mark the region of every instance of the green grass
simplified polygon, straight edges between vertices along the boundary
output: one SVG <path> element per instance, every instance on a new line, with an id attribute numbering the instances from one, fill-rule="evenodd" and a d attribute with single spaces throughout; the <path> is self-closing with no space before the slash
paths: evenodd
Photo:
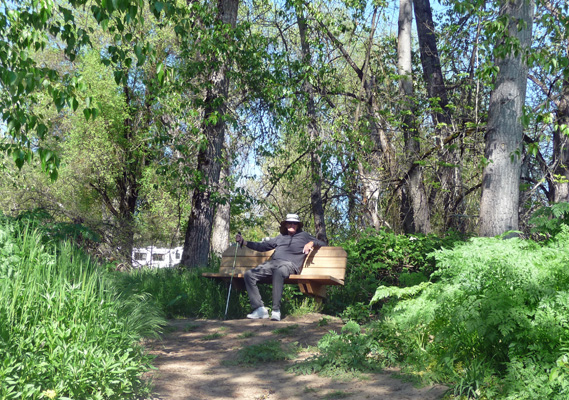
<path id="1" fill-rule="evenodd" d="M 298 354 L 300 349 L 297 343 L 283 344 L 280 341 L 272 339 L 258 344 L 247 346 L 239 350 L 236 359 L 232 364 L 253 366 L 257 364 L 294 359 Z"/>
<path id="2" fill-rule="evenodd" d="M 254 337 L 256 335 L 255 332 L 247 331 L 249 332 L 244 332 L 238 335 L 237 338 L 240 339 L 244 339 Z"/>
<path id="3" fill-rule="evenodd" d="M 218 332 L 215 332 L 204 336 L 202 339 L 204 341 L 220 339 L 226 335 Z"/>
<path id="4" fill-rule="evenodd" d="M 0 222 L 0 361 L 0 399 L 31 399 L 48 398 L 53 395 L 57 398 L 83 398 L 130 399 L 148 392 L 148 385 L 142 375 L 151 368 L 151 358 L 139 344 L 141 337 L 158 333 L 163 320 L 159 311 L 149 300 L 148 295 L 133 291 L 118 292 L 108 275 L 87 257 L 68 243 L 52 244 L 37 231 L 17 226 L 12 222 L 3 218 Z"/>
<path id="5" fill-rule="evenodd" d="M 331 399 L 329 400 L 335 399 L 339 399 L 346 398 L 352 396 L 352 393 L 346 392 L 341 390 L 337 390 L 327 394 L 322 398 L 327 399 Z"/>
<path id="6" fill-rule="evenodd" d="M 280 328 L 278 328 L 272 331 L 274 334 L 283 335 L 288 336 L 286 335 L 291 335 L 298 329 L 299 325 L 298 324 L 294 324 L 292 325 L 287 326 Z"/>
<path id="7" fill-rule="evenodd" d="M 117 272 L 117 279 L 124 290 L 135 290 L 151 294 L 153 299 L 165 313 L 168 318 L 192 318 L 223 319 L 228 295 L 227 288 L 223 283 L 202 277 L 202 273 L 212 269 L 151 269 L 145 268 L 126 274 Z M 232 290 L 228 313 L 228 318 L 242 318 L 249 310 L 248 298 L 245 291 L 239 292 Z"/>

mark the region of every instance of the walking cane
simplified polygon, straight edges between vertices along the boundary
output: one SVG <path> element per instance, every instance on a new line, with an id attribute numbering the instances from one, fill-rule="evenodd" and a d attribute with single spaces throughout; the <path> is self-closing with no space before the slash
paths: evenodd
<path id="1" fill-rule="evenodd" d="M 239 246 L 240 248 L 239 243 L 236 243 L 236 248 L 233 263 L 230 281 L 229 290 L 226 305 L 225 311 L 225 315 L 224 319 L 227 319 L 227 315 L 229 302 L 230 298 L 232 285 L 232 281 L 234 274 L 236 262 L 237 253 Z M 242 233 L 238 232 L 240 236 L 241 234 Z"/>

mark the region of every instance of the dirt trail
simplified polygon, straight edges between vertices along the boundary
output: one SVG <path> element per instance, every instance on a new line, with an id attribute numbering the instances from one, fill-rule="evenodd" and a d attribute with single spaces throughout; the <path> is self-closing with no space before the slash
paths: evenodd
<path id="1" fill-rule="evenodd" d="M 342 324 L 340 320 L 319 314 L 310 314 L 300 317 L 287 317 L 279 322 L 264 320 L 177 320 L 171 322 L 173 331 L 165 335 L 164 339 L 147 345 L 156 358 L 154 363 L 158 370 L 153 373 L 154 391 L 153 400 L 191 400 L 230 399 L 263 400 L 337 399 L 344 398 L 353 400 L 360 399 L 420 400 L 440 399 L 447 388 L 441 386 L 415 388 L 411 383 L 395 378 L 390 373 L 372 374 L 365 380 L 340 381 L 314 375 L 298 376 L 284 371 L 293 361 L 258 364 L 255 368 L 230 364 L 242 347 L 273 339 L 283 342 L 298 342 L 302 347 L 315 346 L 320 338 L 330 330 L 340 331 Z M 274 329 L 295 325 L 289 335 L 276 334 Z M 305 352 L 298 355 L 297 361 L 311 355 Z M 325 317 L 328 324 L 318 323 Z"/>

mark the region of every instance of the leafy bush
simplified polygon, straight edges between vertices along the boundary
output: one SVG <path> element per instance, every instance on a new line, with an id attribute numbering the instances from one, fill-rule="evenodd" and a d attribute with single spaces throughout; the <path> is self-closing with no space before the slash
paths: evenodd
<path id="1" fill-rule="evenodd" d="M 375 360 L 370 356 L 376 352 L 377 345 L 371 336 L 362 332 L 361 326 L 353 321 L 349 321 L 342 329 L 341 334 L 332 331 L 327 334 L 319 341 L 318 346 L 319 354 L 303 362 L 298 363 L 290 368 L 290 371 L 299 374 L 317 373 L 326 376 L 334 376 L 340 374 L 376 371 L 380 369 Z"/>
<path id="2" fill-rule="evenodd" d="M 531 232 L 549 236 L 553 236 L 561 232 L 563 226 L 569 226 L 569 203 L 565 202 L 562 202 L 543 207 L 537 210 L 532 216 L 529 221 L 532 226 Z"/>
<path id="3" fill-rule="evenodd" d="M 394 299 L 383 308 L 384 319 L 374 327 L 373 334 L 383 348 L 382 353 L 396 356 L 397 360 L 412 366 L 411 370 L 425 379 L 454 383 L 454 394 L 474 397 L 524 399 L 537 398 L 564 399 L 569 396 L 569 369 L 565 360 L 569 359 L 567 348 L 569 339 L 569 236 L 566 227 L 551 241 L 541 244 L 529 240 L 485 238 L 476 238 L 451 250 L 439 250 L 434 254 L 439 270 L 432 275 L 438 279 L 431 284 L 421 284 L 416 288 L 379 288 L 375 300 L 388 297 Z"/>
<path id="4" fill-rule="evenodd" d="M 22 227 L 4 218 L 0 223 L 0 383 L 0 399 L 76 398 L 87 399 L 121 399 L 134 398 L 149 391 L 142 375 L 150 369 L 151 358 L 138 343 L 143 335 L 157 332 L 163 320 L 157 310 L 148 301 L 148 297 L 142 294 L 134 295 L 117 292 L 106 275 L 82 253 L 67 243 L 57 245 L 48 243 L 38 231 Z"/>
<path id="5" fill-rule="evenodd" d="M 443 248 L 452 248 L 455 243 L 464 241 L 462 237 L 454 232 L 449 232 L 445 237 L 441 238 L 434 235 L 398 235 L 385 230 L 379 231 L 368 231 L 366 236 L 357 240 L 348 241 L 340 245 L 348 252 L 348 262 L 346 272 L 345 286 L 329 287 L 329 300 L 326 306 L 325 311 L 335 314 L 339 314 L 348 307 L 358 303 L 369 303 L 379 284 L 400 286 L 413 285 L 427 280 L 436 267 L 435 260 L 428 255 L 435 250 Z"/>
<path id="6" fill-rule="evenodd" d="M 92 242 L 100 242 L 100 236 L 95 232 L 89 228 L 79 223 L 55 222 L 51 214 L 41 207 L 33 210 L 24 211 L 11 222 L 16 224 L 22 229 L 33 229 L 39 232 L 43 242 L 49 242 L 56 243 L 63 240 L 68 241 L 72 241 L 81 245 L 85 246 Z"/>

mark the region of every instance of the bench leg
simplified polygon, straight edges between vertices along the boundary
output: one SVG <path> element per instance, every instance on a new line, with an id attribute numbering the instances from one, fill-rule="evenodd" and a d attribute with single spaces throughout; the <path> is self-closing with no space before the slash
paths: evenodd
<path id="1" fill-rule="evenodd" d="M 241 291 L 245 290 L 245 285 L 243 279 L 233 279 L 232 283 L 231 284 L 233 289 L 237 291 Z M 228 286 L 229 285 L 229 281 L 227 281 Z"/>
<path id="2" fill-rule="evenodd" d="M 301 292 L 306 295 L 312 296 L 321 302 L 321 300 L 326 298 L 326 286 L 321 284 L 313 283 L 299 283 L 299 287 Z"/>

